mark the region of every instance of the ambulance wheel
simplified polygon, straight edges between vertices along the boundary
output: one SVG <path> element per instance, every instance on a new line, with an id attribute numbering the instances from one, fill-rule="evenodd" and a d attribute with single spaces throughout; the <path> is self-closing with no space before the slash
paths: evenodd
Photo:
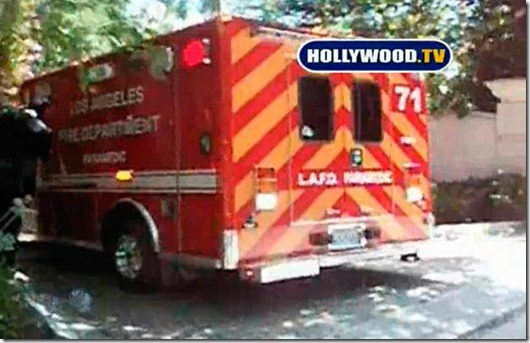
<path id="1" fill-rule="evenodd" d="M 118 277 L 119 287 L 127 291 L 136 292 L 153 292 L 159 289 L 161 277 L 160 262 L 157 254 L 153 248 L 152 240 L 144 223 L 138 220 L 130 220 L 123 222 L 116 238 L 113 251 L 113 262 Z"/>

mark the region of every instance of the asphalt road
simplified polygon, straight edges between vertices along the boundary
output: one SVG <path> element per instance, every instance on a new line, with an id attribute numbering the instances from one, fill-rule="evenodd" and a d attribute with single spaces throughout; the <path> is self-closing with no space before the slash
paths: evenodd
<path id="1" fill-rule="evenodd" d="M 30 277 L 29 285 L 36 295 L 31 298 L 65 338 L 208 338 L 215 339 L 304 338 L 308 339 L 329 338 L 526 338 L 526 235 L 519 231 L 513 232 L 490 227 L 486 230 L 470 226 L 441 227 L 432 240 L 423 244 L 420 251 L 422 261 L 405 263 L 397 259 L 376 261 L 327 270 L 317 278 L 298 280 L 263 286 L 250 286 L 222 277 L 196 283 L 179 292 L 151 295 L 130 295 L 117 289 L 114 277 L 105 266 L 101 254 L 76 249 L 26 243 L 21 258 L 22 271 Z"/>

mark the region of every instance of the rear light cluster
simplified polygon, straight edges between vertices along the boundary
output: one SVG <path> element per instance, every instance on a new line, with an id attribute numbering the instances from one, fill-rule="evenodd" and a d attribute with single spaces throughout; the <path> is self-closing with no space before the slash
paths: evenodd
<path id="1" fill-rule="evenodd" d="M 270 211 L 275 210 L 278 204 L 278 197 L 277 182 L 276 171 L 272 168 L 257 168 L 256 173 L 256 192 L 255 205 L 257 211 Z"/>
<path id="2" fill-rule="evenodd" d="M 210 46 L 211 44 L 209 39 L 206 38 L 202 39 L 195 39 L 190 41 L 186 43 L 182 50 L 182 66 L 186 68 L 192 68 L 204 64 L 211 64 L 210 51 Z"/>
<path id="3" fill-rule="evenodd" d="M 424 196 L 421 185 L 421 165 L 417 163 L 408 163 L 404 165 L 404 166 L 407 171 L 406 180 L 406 185 L 405 196 L 407 201 L 413 203 L 419 203 L 424 200 Z"/>

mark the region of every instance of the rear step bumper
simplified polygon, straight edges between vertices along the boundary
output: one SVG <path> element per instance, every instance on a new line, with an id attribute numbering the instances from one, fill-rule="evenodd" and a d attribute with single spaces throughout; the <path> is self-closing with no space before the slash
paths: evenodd
<path id="1" fill-rule="evenodd" d="M 375 248 L 366 248 L 340 252 L 334 252 L 318 255 L 314 255 L 292 258 L 270 262 L 265 262 L 257 264 L 247 265 L 239 268 L 239 274 L 241 279 L 249 282 L 265 284 L 286 280 L 301 278 L 319 276 L 321 268 L 334 267 L 350 263 L 356 263 L 385 258 L 398 258 L 403 255 L 417 253 L 420 241 L 396 243 L 388 243 Z"/>

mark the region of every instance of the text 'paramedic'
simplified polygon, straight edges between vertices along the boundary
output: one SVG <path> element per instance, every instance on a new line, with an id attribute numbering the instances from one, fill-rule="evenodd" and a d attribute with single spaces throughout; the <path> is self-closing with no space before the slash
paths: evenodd
<path id="1" fill-rule="evenodd" d="M 311 72 L 439 72 L 448 66 L 452 58 L 452 53 L 449 47 L 443 42 L 436 40 L 331 40 L 321 39 L 307 42 L 299 48 L 298 59 L 301 66 Z"/>

